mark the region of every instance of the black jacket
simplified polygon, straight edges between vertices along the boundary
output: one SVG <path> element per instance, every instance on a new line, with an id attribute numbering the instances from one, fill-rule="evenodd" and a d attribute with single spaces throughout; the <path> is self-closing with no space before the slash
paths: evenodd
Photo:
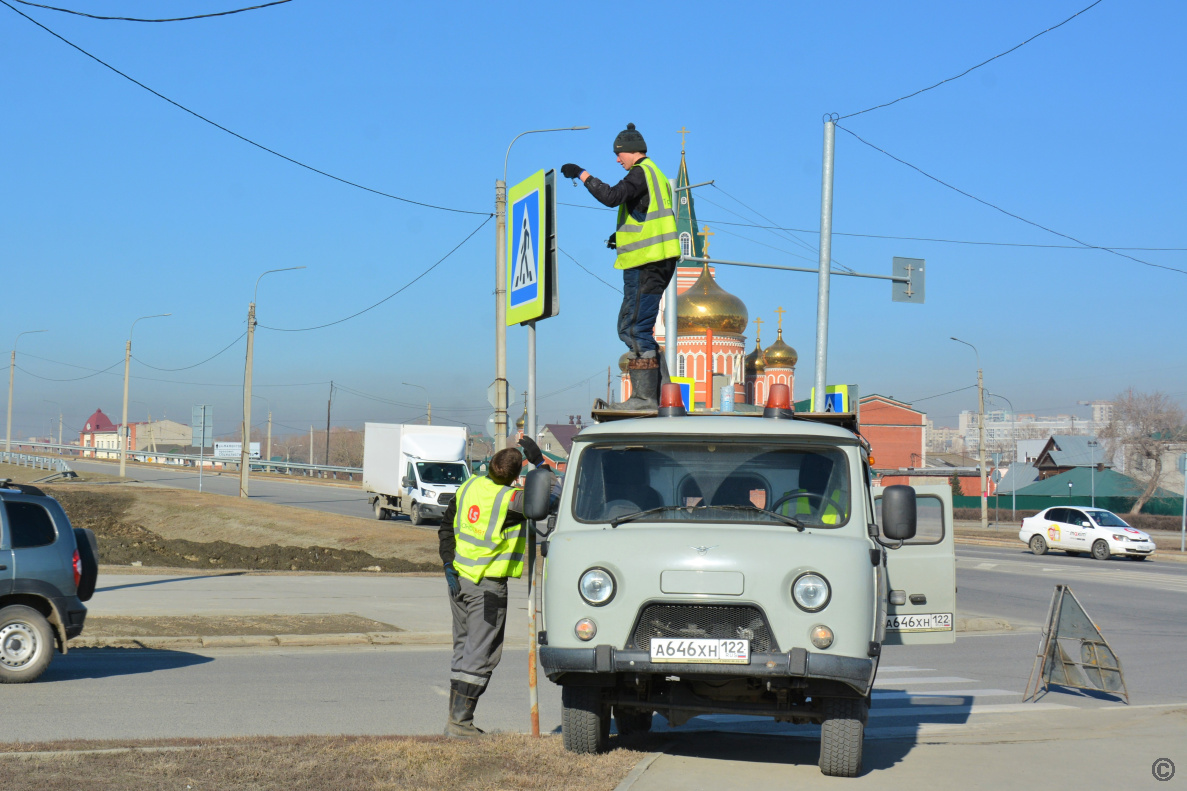
<path id="1" fill-rule="evenodd" d="M 615 207 L 625 204 L 627 210 L 636 221 L 643 222 L 649 206 L 649 196 L 646 172 L 642 167 L 637 166 L 632 168 L 620 182 L 612 187 L 591 175 L 585 181 L 586 188 L 596 200 L 608 207 Z"/>

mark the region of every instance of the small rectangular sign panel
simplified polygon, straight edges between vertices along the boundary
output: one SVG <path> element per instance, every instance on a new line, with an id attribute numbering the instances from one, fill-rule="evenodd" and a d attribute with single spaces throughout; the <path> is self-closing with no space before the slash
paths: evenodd
<path id="1" fill-rule="evenodd" d="M 509 189 L 507 204 L 506 282 L 507 304 L 506 325 L 511 326 L 554 316 L 559 312 L 556 276 L 555 191 L 555 172 L 541 170 Z"/>
<path id="2" fill-rule="evenodd" d="M 894 257 L 892 265 L 893 276 L 899 278 L 907 278 L 909 282 L 892 281 L 892 301 L 924 304 L 925 290 L 925 259 Z"/>
<path id="3" fill-rule="evenodd" d="M 679 385 L 685 409 L 690 413 L 694 411 L 693 396 L 695 392 L 695 379 L 690 377 L 676 377 L 674 376 L 669 378 L 672 383 Z"/>
<path id="4" fill-rule="evenodd" d="M 214 442 L 214 457 L 219 458 L 227 458 L 240 459 L 242 451 L 242 442 Z M 249 448 L 249 455 L 251 459 L 260 459 L 260 442 L 251 442 Z"/>
<path id="5" fill-rule="evenodd" d="M 191 434 L 191 446 L 205 448 L 210 447 L 213 441 L 213 407 L 209 405 L 195 405 L 192 409 Z"/>

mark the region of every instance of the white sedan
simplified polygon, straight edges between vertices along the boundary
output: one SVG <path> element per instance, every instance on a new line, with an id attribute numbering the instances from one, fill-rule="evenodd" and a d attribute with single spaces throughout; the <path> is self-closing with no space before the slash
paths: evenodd
<path id="1" fill-rule="evenodd" d="M 1106 560 L 1113 555 L 1121 555 L 1143 560 L 1154 552 L 1155 544 L 1147 533 L 1132 527 L 1112 512 L 1098 508 L 1066 507 L 1052 507 L 1022 520 L 1019 538 L 1028 544 L 1034 555 L 1043 555 L 1050 549 L 1058 549 L 1073 555 L 1091 554 L 1095 559 Z"/>

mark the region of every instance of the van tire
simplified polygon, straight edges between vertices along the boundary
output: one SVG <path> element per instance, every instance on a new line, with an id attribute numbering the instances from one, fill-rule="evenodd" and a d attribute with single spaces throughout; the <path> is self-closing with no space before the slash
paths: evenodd
<path id="1" fill-rule="evenodd" d="M 608 744 L 610 717 L 610 705 L 604 702 L 602 688 L 565 685 L 562 689 L 562 730 L 564 747 L 567 751 L 580 754 L 595 754 L 605 752 Z"/>
<path id="2" fill-rule="evenodd" d="M 649 732 L 652 726 L 653 712 L 639 709 L 623 709 L 616 705 L 613 710 L 613 717 L 619 737 L 626 737 Z"/>
<path id="3" fill-rule="evenodd" d="M 49 667 L 55 649 L 54 635 L 50 625 L 42 614 L 33 608 L 22 605 L 11 605 L 0 610 L 0 683 L 26 683 L 35 680 Z"/>
<path id="4" fill-rule="evenodd" d="M 825 698 L 822 703 L 821 739 L 819 761 L 820 770 L 825 776 L 846 777 L 856 777 L 861 773 L 865 721 L 868 716 L 868 699 Z"/>
<path id="5" fill-rule="evenodd" d="M 410 517 L 411 523 L 415 526 L 420 526 L 426 524 L 427 520 L 423 514 L 419 503 L 413 502 L 410 512 Z"/>
<path id="6" fill-rule="evenodd" d="M 380 521 L 388 520 L 389 516 L 387 509 L 383 507 L 383 503 L 382 498 L 376 498 L 373 504 L 376 519 Z"/>
<path id="7" fill-rule="evenodd" d="M 1029 540 L 1029 546 L 1032 554 L 1037 556 L 1046 554 L 1048 548 L 1045 539 L 1040 535 L 1036 534 Z"/>

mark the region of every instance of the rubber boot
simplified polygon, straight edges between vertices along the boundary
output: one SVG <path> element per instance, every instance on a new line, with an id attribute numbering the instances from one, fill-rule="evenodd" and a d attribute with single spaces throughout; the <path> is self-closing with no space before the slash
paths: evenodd
<path id="1" fill-rule="evenodd" d="M 449 706 L 449 720 L 444 731 L 444 735 L 454 738 L 474 738 L 484 735 L 483 731 L 474 726 L 473 721 L 477 698 L 464 696 L 451 686 Z"/>
<path id="2" fill-rule="evenodd" d="M 641 358 L 632 361 L 632 365 L 646 365 L 649 361 L 652 367 L 629 367 L 628 372 L 631 383 L 632 395 L 626 401 L 613 404 L 611 409 L 626 411 L 653 411 L 658 409 L 658 404 L 660 369 L 658 362 L 654 359 Z"/>

